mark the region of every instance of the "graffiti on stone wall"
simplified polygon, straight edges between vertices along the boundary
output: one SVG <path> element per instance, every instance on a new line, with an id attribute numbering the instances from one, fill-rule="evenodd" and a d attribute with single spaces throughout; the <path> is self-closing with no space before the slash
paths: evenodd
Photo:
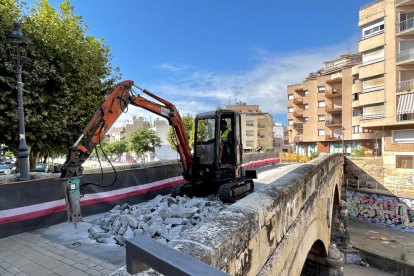
<path id="1" fill-rule="evenodd" d="M 357 218 L 366 222 L 375 223 L 384 225 L 407 232 L 410 232 L 414 233 L 414 200 L 409 199 L 405 199 L 377 194 L 363 193 L 361 192 L 348 190 L 346 195 L 349 214 L 350 217 Z"/>

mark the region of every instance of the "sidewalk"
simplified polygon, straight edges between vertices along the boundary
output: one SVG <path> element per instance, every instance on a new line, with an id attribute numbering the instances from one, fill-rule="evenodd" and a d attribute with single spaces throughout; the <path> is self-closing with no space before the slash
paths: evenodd
<path id="1" fill-rule="evenodd" d="M 29 233 L 24 233 L 17 235 L 0 239 L 0 275 L 4 276 L 13 275 L 17 275 L 21 276 L 25 275 L 36 276 L 56 275 L 75 276 L 94 275 L 98 276 L 103 275 L 109 275 L 118 269 L 117 267 L 80 252 L 71 249 L 59 244 L 43 238 L 39 234 Z"/>
<path id="2" fill-rule="evenodd" d="M 380 225 L 366 223 L 355 219 L 349 219 L 348 230 L 350 234 L 351 243 L 354 248 L 361 250 L 367 259 L 369 265 L 391 272 L 400 272 L 400 275 L 414 275 L 414 234 L 393 230 L 392 228 Z"/>

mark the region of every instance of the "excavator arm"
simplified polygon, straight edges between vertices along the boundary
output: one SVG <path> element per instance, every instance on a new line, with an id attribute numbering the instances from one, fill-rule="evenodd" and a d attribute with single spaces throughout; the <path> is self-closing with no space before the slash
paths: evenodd
<path id="1" fill-rule="evenodd" d="M 176 107 L 171 103 L 159 97 L 147 90 L 134 85 L 133 81 L 127 80 L 116 85 L 106 97 L 74 145 L 70 147 L 66 160 L 62 168 L 60 179 L 63 184 L 67 208 L 68 221 L 75 223 L 82 220 L 80 204 L 80 177 L 83 172 L 82 164 L 86 161 L 94 149 L 101 141 L 109 130 L 129 105 L 137 106 L 165 118 L 174 129 L 178 142 L 178 151 L 182 163 L 183 171 L 183 175 L 186 180 L 190 179 L 190 169 L 192 162 L 191 155 L 191 151 L 182 119 Z M 137 88 L 155 101 L 152 101 L 134 93 L 133 87 Z"/>
<path id="2" fill-rule="evenodd" d="M 176 107 L 171 103 L 157 96 L 148 90 L 135 86 L 133 82 L 128 80 L 117 84 L 107 96 L 93 116 L 74 145 L 70 147 L 65 163 L 62 167 L 61 178 L 68 178 L 81 176 L 83 170 L 82 165 L 90 155 L 97 144 L 99 144 L 111 127 L 130 104 L 145 109 L 168 120 L 169 124 L 173 127 L 178 141 L 178 151 L 182 163 L 184 176 L 188 176 L 191 164 L 191 151 L 182 119 Z M 143 97 L 132 93 L 132 86 L 136 87 L 148 96 L 161 103 L 154 102 Z"/>

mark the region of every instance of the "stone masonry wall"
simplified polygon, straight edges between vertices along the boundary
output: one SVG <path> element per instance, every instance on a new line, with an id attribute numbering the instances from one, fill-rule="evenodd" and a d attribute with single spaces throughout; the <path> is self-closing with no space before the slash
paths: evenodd
<path id="1" fill-rule="evenodd" d="M 343 156 L 339 154 L 323 156 L 301 166 L 271 183 L 266 190 L 255 192 L 220 212 L 216 218 L 209 222 L 197 226 L 184 232 L 176 239 L 170 243 L 174 248 L 223 270 L 232 275 L 299 275 L 307 255 L 314 242 L 321 239 L 327 251 L 329 245 L 335 187 L 339 187 L 343 179 Z M 283 255 L 278 249 L 283 248 Z M 303 240 L 304 235 L 309 238 Z"/>

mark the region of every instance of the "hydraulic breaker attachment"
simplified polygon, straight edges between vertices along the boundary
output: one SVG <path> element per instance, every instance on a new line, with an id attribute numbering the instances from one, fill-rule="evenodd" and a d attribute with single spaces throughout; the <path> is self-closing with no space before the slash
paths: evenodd
<path id="1" fill-rule="evenodd" d="M 70 178 L 64 178 L 58 179 L 62 182 L 65 196 L 66 206 L 68 221 L 74 223 L 81 222 L 82 218 L 80 202 L 80 177 L 74 177 Z"/>

